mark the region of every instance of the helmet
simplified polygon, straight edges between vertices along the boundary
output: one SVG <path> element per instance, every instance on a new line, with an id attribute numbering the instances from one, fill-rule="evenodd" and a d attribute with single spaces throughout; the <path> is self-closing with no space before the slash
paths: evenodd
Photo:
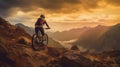
<path id="1" fill-rule="evenodd" d="M 42 13 L 40 16 L 41 18 L 45 18 L 45 17 Z"/>

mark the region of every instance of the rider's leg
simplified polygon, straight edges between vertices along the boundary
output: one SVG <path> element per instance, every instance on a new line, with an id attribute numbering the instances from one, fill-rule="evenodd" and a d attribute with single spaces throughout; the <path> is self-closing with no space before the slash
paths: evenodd
<path id="1" fill-rule="evenodd" d="M 36 37 L 36 41 L 35 39 L 36 43 L 39 43 L 38 34 L 39 28 L 36 27 L 35 29 Z"/>
<path id="2" fill-rule="evenodd" d="M 35 30 L 35 32 L 38 38 L 38 34 L 39 28 L 36 27 Z"/>
<path id="3" fill-rule="evenodd" d="M 45 29 L 41 28 L 40 29 L 42 36 L 43 40 L 45 40 L 46 39 L 44 30 Z"/>

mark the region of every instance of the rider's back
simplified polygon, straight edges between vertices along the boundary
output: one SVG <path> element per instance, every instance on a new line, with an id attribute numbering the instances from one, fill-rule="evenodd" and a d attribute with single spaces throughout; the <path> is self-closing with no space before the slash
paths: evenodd
<path id="1" fill-rule="evenodd" d="M 44 20 L 40 18 L 39 17 L 35 24 L 36 25 L 43 25 L 45 21 L 46 20 Z"/>

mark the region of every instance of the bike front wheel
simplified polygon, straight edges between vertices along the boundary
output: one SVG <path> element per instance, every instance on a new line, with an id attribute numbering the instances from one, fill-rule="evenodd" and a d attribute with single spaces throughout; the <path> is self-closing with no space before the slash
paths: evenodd
<path id="1" fill-rule="evenodd" d="M 48 45 L 48 39 L 49 41 L 48 37 L 48 36 L 49 35 L 45 34 L 45 40 L 43 40 L 43 45 Z"/>

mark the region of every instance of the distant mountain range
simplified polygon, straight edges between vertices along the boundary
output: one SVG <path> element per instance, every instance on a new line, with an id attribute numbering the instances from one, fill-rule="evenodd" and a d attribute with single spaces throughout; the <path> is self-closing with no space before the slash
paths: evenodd
<path id="1" fill-rule="evenodd" d="M 89 27 L 82 27 L 84 28 L 79 28 L 73 29 L 66 31 L 59 32 L 59 31 L 49 34 L 49 35 L 57 40 L 62 41 L 68 41 L 76 39 L 78 39 L 81 35 L 83 33 L 87 30 L 91 28 Z"/>
<path id="2" fill-rule="evenodd" d="M 92 52 L 97 51 L 95 52 L 104 51 L 115 50 L 119 50 L 120 48 L 120 24 L 116 24 L 118 25 L 110 26 L 102 26 L 100 25 L 94 28 L 92 28 L 84 32 L 81 36 L 82 37 L 78 37 L 80 38 L 75 42 L 73 44 L 81 48 L 92 51 Z"/>

